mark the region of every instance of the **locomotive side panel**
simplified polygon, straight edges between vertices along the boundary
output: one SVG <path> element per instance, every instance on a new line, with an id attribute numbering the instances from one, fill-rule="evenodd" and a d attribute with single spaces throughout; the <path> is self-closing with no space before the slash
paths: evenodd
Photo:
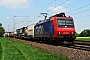
<path id="1" fill-rule="evenodd" d="M 43 33 L 43 37 L 49 37 L 50 35 L 50 30 L 49 26 L 50 28 L 49 20 L 47 23 L 46 21 L 43 25 L 43 29 L 44 29 Z"/>
<path id="2" fill-rule="evenodd" d="M 54 31 L 53 22 L 51 21 L 46 21 L 46 22 L 39 24 L 38 24 L 34 27 L 35 29 L 35 37 L 45 37 L 43 38 L 47 37 L 50 38 L 48 37 L 53 37 Z"/>

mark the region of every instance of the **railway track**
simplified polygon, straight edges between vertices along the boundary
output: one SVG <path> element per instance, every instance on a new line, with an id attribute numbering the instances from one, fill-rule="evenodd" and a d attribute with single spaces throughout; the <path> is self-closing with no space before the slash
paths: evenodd
<path id="1" fill-rule="evenodd" d="M 65 42 L 65 43 L 60 46 L 71 48 L 76 49 L 82 50 L 89 51 L 90 51 L 90 42 L 82 41 L 77 40 L 73 42 L 73 44 Z"/>

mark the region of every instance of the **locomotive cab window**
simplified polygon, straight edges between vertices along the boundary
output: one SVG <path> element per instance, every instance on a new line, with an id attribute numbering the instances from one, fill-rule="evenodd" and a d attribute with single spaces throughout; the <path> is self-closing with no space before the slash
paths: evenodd
<path id="1" fill-rule="evenodd" d="M 73 22 L 72 20 L 61 19 L 57 19 L 58 27 L 67 26 L 74 27 Z"/>
<path id="2" fill-rule="evenodd" d="M 65 20 L 58 20 L 58 25 L 65 25 Z"/>
<path id="3" fill-rule="evenodd" d="M 66 20 L 66 25 L 74 26 L 73 25 L 73 24 L 72 20 Z"/>

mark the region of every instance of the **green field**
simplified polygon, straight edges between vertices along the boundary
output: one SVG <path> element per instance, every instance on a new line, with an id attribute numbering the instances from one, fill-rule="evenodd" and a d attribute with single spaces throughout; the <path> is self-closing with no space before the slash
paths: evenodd
<path id="1" fill-rule="evenodd" d="M 86 41 L 90 41 L 90 37 L 76 37 L 75 41 L 76 40 Z"/>
<path id="2" fill-rule="evenodd" d="M 0 56 L 1 60 L 70 60 L 68 58 L 60 55 L 55 55 L 48 52 L 43 51 L 34 47 L 23 42 L 18 42 L 10 40 L 4 37 L 0 37 Z"/>

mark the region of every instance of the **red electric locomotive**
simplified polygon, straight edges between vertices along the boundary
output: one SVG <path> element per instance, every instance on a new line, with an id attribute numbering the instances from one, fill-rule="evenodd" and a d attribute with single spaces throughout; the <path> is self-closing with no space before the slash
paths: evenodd
<path id="1" fill-rule="evenodd" d="M 69 42 L 73 42 L 74 39 L 75 41 L 75 30 L 73 18 L 69 16 L 70 17 L 66 17 L 65 14 L 66 13 L 61 13 L 57 14 L 53 16 L 52 16 L 48 19 L 47 20 L 45 15 L 45 19 L 41 21 L 40 21 L 37 23 L 36 24 L 34 27 L 34 32 L 35 30 L 34 35 L 34 37 L 39 39 L 40 40 L 44 41 L 42 40 L 49 42 L 59 43 L 63 43 L 65 41 Z"/>
<path id="2" fill-rule="evenodd" d="M 66 41 L 70 42 L 74 42 L 72 41 L 75 40 L 76 36 L 75 38 L 75 31 L 76 33 L 75 29 L 74 22 L 73 18 L 69 16 L 70 17 L 66 17 L 65 14 L 66 13 L 59 13 L 61 14 L 57 14 L 51 17 L 50 18 L 51 21 L 53 21 L 54 33 L 54 39 L 55 37 L 58 41 L 62 42 Z"/>

